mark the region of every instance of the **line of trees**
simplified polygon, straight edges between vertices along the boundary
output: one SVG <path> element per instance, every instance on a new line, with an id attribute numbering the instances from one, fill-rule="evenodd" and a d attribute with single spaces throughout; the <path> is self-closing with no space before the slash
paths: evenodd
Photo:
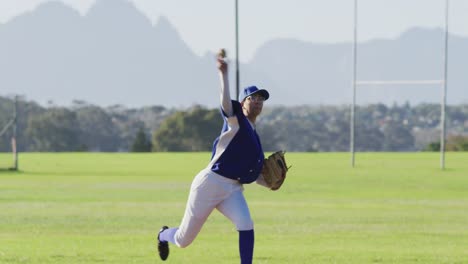
<path id="1" fill-rule="evenodd" d="M 160 106 L 155 106 L 129 109 L 119 105 L 103 108 L 80 101 L 75 101 L 71 107 L 44 106 L 23 99 L 19 101 L 18 126 L 18 147 L 20 151 L 101 151 L 105 152 L 128 151 L 207 151 L 211 150 L 213 140 L 219 135 L 223 123 L 219 110 L 195 106 L 188 109 L 171 109 Z M 266 152 L 281 149 L 291 151 L 347 151 L 349 147 L 349 106 L 298 106 L 292 107 L 272 106 L 266 108 L 258 120 L 258 130 Z M 438 150 L 440 145 L 440 106 L 436 104 L 421 104 L 412 107 L 408 104 L 388 106 L 379 104 L 358 107 L 356 114 L 356 151 L 411 151 Z M 468 151 L 468 104 L 447 107 L 447 150 L 456 151 Z M 13 107 L 13 100 L 0 97 L 0 129 L 10 119 Z M 8 151 L 11 133 L 7 133 L 0 138 L 0 151 Z"/>
<path id="2" fill-rule="evenodd" d="M 71 107 L 50 106 L 46 107 L 41 106 L 34 102 L 20 99 L 18 109 L 18 151 L 63 152 L 88 151 L 103 152 L 132 151 L 138 132 L 142 130 L 146 137 L 159 127 L 160 123 L 175 111 L 159 106 L 145 107 L 137 109 L 128 109 L 120 105 L 103 108 L 80 101 L 74 101 Z M 9 119 L 13 112 L 13 101 L 7 98 L 0 97 L 0 128 Z M 0 141 L 0 151 L 9 151 L 11 132 L 4 134 Z"/>

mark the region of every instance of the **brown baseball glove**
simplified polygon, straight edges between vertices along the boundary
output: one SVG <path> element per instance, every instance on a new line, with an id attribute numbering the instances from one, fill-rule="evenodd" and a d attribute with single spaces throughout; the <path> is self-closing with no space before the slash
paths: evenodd
<path id="1" fill-rule="evenodd" d="M 282 185 L 286 177 L 286 175 L 290 167 L 286 165 L 285 155 L 285 151 L 277 151 L 272 154 L 267 158 L 264 161 L 262 172 L 263 177 L 268 187 L 272 190 L 278 190 Z"/>

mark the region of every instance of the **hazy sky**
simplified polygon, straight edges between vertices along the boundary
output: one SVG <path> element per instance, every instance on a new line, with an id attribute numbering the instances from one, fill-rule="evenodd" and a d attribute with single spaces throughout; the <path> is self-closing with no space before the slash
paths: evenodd
<path id="1" fill-rule="evenodd" d="M 353 0 L 239 0 L 240 38 L 240 54 L 241 60 L 246 62 L 250 59 L 257 48 L 270 39 L 279 38 L 294 38 L 306 41 L 323 42 L 338 42 L 352 40 L 353 32 Z M 197 54 L 202 55 L 208 51 L 214 52 L 221 47 L 226 47 L 233 56 L 235 35 L 234 26 L 234 0 L 124 0 L 131 2 L 155 24 L 161 15 L 165 15 L 178 30 L 182 37 Z M 359 0 L 359 40 L 366 40 L 372 38 L 392 38 L 397 36 L 408 28 L 416 26 L 427 27 L 444 27 L 445 17 L 445 0 Z M 450 0 L 450 19 L 449 23 L 451 33 L 468 36 L 468 0 Z M 0 0 L 0 23 L 6 23 L 16 16 L 32 10 L 42 3 L 51 0 Z M 61 1 L 73 7 L 85 15 L 88 9 L 97 1 L 116 1 L 114 0 L 55 0 Z"/>

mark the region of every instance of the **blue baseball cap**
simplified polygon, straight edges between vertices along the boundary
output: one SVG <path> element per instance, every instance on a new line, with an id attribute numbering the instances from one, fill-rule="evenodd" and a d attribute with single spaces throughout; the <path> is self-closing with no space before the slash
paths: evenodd
<path id="1" fill-rule="evenodd" d="M 245 100 L 245 98 L 254 94 L 258 94 L 262 95 L 265 99 L 266 101 L 269 97 L 269 93 L 267 90 L 263 89 L 259 89 L 255 86 L 250 86 L 242 90 L 239 96 L 239 102 L 241 102 Z"/>

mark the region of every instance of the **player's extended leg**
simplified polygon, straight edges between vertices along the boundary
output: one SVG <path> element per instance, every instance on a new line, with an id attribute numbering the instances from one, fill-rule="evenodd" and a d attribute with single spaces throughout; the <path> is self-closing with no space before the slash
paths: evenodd
<path id="1" fill-rule="evenodd" d="M 241 264 L 251 264 L 253 259 L 254 241 L 254 237 L 253 222 L 251 218 L 249 209 L 246 201 L 242 193 L 243 189 L 241 186 L 239 189 L 234 191 L 229 197 L 217 206 L 217 209 L 234 223 L 236 227 L 239 232 L 239 249 L 241 261 Z"/>
<path id="2" fill-rule="evenodd" d="M 186 247 L 191 244 L 198 234 L 206 220 L 216 206 L 219 200 L 215 200 L 217 187 L 213 186 L 211 173 L 209 171 L 203 170 L 195 177 L 192 183 L 188 200 L 186 206 L 184 216 L 180 225 L 178 228 L 169 228 L 160 234 L 161 240 L 168 241 L 182 248 Z"/>
<path id="3" fill-rule="evenodd" d="M 236 184 L 240 186 L 237 182 L 218 175 L 208 170 L 202 170 L 195 178 L 192 184 L 183 219 L 179 227 L 177 228 L 170 228 L 160 233 L 160 241 L 168 241 L 182 248 L 186 247 L 191 244 L 198 234 L 206 220 L 216 206 L 221 202 L 231 195 L 232 185 Z"/>

